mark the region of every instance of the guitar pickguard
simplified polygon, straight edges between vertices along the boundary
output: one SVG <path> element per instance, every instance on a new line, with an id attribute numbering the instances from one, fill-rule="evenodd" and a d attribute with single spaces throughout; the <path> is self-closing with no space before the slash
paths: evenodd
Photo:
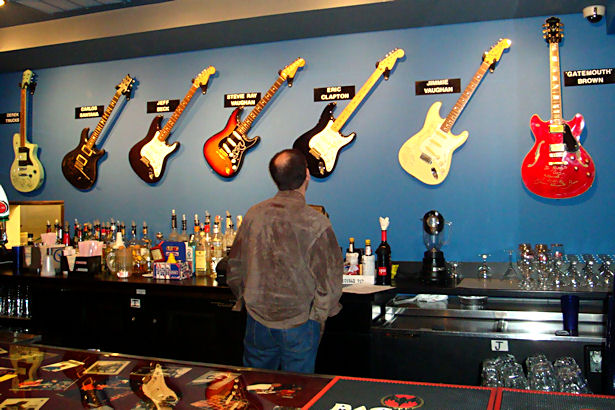
<path id="1" fill-rule="evenodd" d="M 151 141 L 144 145 L 140 152 L 142 159 L 142 161 L 151 167 L 155 178 L 158 178 L 161 174 L 166 157 L 176 149 L 178 143 L 176 142 L 168 146 L 166 142 L 158 140 L 159 130 Z"/>
<path id="2" fill-rule="evenodd" d="M 332 118 L 322 131 L 312 137 L 309 143 L 310 153 L 318 159 L 323 161 L 325 165 L 325 170 L 330 173 L 333 169 L 340 149 L 349 144 L 354 139 L 356 134 L 354 133 L 345 136 L 331 129 L 334 121 Z"/>

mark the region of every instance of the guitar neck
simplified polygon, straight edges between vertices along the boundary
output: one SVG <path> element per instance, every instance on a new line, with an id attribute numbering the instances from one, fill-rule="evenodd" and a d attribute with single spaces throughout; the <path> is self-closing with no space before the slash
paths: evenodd
<path id="1" fill-rule="evenodd" d="M 107 107 L 95 129 L 92 133 L 91 137 L 87 141 L 86 145 L 89 149 L 93 148 L 104 127 L 106 123 L 117 103 L 117 102 L 122 94 L 122 91 L 118 90 L 114 95 Z"/>
<path id="2" fill-rule="evenodd" d="M 28 92 L 27 88 L 21 87 L 20 111 L 20 148 L 25 146 L 27 130 L 27 110 L 28 106 L 27 99 Z"/>
<path id="3" fill-rule="evenodd" d="M 562 123 L 563 125 L 561 91 L 560 73 L 559 50 L 559 46 L 557 42 L 550 43 L 549 51 L 550 50 L 549 56 L 550 66 L 550 82 L 551 104 L 551 119 L 552 123 L 561 125 Z"/>
<path id="4" fill-rule="evenodd" d="M 382 74 L 382 70 L 376 69 L 371 75 L 361 88 L 347 105 L 337 118 L 332 125 L 332 129 L 338 133 L 352 114 L 358 107 L 366 96 L 370 91 L 378 80 Z"/>
<path id="5" fill-rule="evenodd" d="M 251 127 L 253 122 L 264 108 L 270 101 L 285 81 L 285 78 L 280 75 L 275 82 L 267 92 L 259 101 L 247 117 L 238 125 L 236 130 L 242 135 L 245 135 Z"/>
<path id="6" fill-rule="evenodd" d="M 199 87 L 197 84 L 193 84 L 190 89 L 187 93 L 170 118 L 163 127 L 158 136 L 159 141 L 165 141 L 169 136 L 172 129 L 179 118 L 189 103 Z"/>
<path id="7" fill-rule="evenodd" d="M 446 133 L 450 132 L 454 124 L 478 86 L 482 80 L 486 72 L 490 65 L 484 61 L 483 62 L 455 104 L 453 108 L 444 121 L 440 129 Z"/>

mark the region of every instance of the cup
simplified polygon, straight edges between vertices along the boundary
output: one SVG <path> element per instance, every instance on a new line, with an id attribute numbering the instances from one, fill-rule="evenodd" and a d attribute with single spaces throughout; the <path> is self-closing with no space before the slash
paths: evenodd
<path id="1" fill-rule="evenodd" d="M 561 308 L 563 316 L 563 324 L 564 330 L 568 331 L 569 335 L 574 336 L 578 336 L 578 326 L 579 304 L 579 297 L 575 295 L 562 295 L 561 298 Z"/>
<path id="2" fill-rule="evenodd" d="M 20 274 L 25 264 L 25 260 L 24 259 L 25 255 L 25 251 L 24 246 L 12 246 L 12 250 L 13 272 L 16 274 Z"/>

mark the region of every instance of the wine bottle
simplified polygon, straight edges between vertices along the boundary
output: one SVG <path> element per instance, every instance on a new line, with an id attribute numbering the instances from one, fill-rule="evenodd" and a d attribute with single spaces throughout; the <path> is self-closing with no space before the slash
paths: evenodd
<path id="1" fill-rule="evenodd" d="M 349 241 L 349 245 L 345 257 L 345 274 L 352 275 L 359 275 L 359 253 L 355 249 L 354 238 L 350 236 Z"/>
<path id="2" fill-rule="evenodd" d="M 373 255 L 371 245 L 371 240 L 366 238 L 365 243 L 365 252 L 362 258 L 362 275 L 371 276 L 375 276 L 375 255 Z"/>
<path id="3" fill-rule="evenodd" d="M 376 272 L 375 285 L 391 285 L 391 249 L 387 241 L 387 231 L 389 224 L 389 217 L 384 218 L 380 217 L 379 219 L 381 227 L 381 242 L 376 251 Z"/>

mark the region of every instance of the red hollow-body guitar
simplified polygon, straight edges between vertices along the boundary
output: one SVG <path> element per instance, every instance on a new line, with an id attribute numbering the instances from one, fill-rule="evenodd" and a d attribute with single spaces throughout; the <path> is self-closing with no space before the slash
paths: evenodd
<path id="1" fill-rule="evenodd" d="M 558 18 L 552 17 L 545 22 L 543 32 L 550 51 L 551 119 L 545 122 L 535 114 L 531 117 L 530 126 L 536 142 L 523 160 L 521 171 L 523 181 L 528 190 L 541 197 L 556 199 L 571 198 L 582 194 L 592 186 L 595 176 L 595 167 L 592 159 L 585 149 L 580 145 L 580 136 L 584 127 L 584 120 L 581 114 L 576 114 L 571 121 L 564 120 L 562 116 L 562 107 L 559 56 L 559 43 L 563 37 L 562 24 Z"/>

